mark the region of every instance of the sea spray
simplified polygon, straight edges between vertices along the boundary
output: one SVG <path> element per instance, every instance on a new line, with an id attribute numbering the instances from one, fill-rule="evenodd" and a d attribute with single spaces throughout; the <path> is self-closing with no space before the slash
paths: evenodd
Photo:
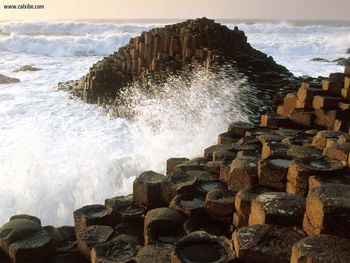
<path id="1" fill-rule="evenodd" d="M 144 170 L 165 171 L 166 158 L 183 156 L 191 158 L 202 155 L 203 148 L 216 142 L 217 135 L 226 130 L 229 122 L 233 120 L 247 120 L 248 113 L 244 109 L 246 99 L 240 95 L 247 93 L 251 87 L 245 78 L 236 73 L 222 71 L 208 76 L 204 71 L 198 70 L 187 76 L 172 76 L 157 88 L 158 92 L 145 92 L 135 87 L 124 94 L 128 102 L 129 110 L 133 108 L 133 118 L 107 116 L 97 106 L 84 104 L 79 99 L 67 100 L 63 92 L 46 94 L 47 101 L 52 96 L 60 96 L 55 105 L 35 104 L 36 107 L 45 107 L 44 111 L 36 113 L 30 117 L 19 119 L 14 130 L 3 133 L 2 136 L 9 136 L 7 146 L 2 149 L 1 162 L 3 183 L 0 187 L 1 222 L 5 222 L 9 216 L 18 213 L 29 213 L 40 217 L 44 224 L 72 224 L 72 211 L 84 205 L 94 203 L 103 203 L 105 198 L 131 193 L 133 179 Z M 29 106 L 28 110 L 35 105 Z"/>

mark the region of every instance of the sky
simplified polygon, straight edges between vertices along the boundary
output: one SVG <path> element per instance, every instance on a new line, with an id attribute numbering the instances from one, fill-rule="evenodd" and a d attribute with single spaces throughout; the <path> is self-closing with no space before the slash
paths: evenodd
<path id="1" fill-rule="evenodd" d="M 193 18 L 205 16 L 209 18 L 248 19 L 275 19 L 279 20 L 296 19 L 331 20 L 350 20 L 350 0 L 0 0 L 0 20 L 46 20 L 69 19 L 128 19 L 177 18 L 181 19 L 186 18 Z M 26 9 L 16 10 L 9 10 L 4 8 L 4 5 L 19 5 L 21 4 L 44 5 L 44 9 L 30 10 Z"/>

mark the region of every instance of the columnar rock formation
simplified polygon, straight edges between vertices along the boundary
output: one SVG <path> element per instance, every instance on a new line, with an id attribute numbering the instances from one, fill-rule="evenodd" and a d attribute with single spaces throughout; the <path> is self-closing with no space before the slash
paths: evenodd
<path id="1" fill-rule="evenodd" d="M 233 30 L 205 18 L 202 18 L 172 25 L 168 25 L 163 28 L 156 28 L 143 33 L 139 36 L 131 39 L 128 45 L 122 47 L 116 52 L 93 65 L 90 69 L 89 73 L 76 82 L 62 85 L 60 87 L 70 89 L 72 93 L 89 103 L 97 103 L 101 105 L 106 103 L 106 98 L 114 98 L 125 85 L 138 81 L 146 85 L 148 79 L 175 73 L 186 68 L 200 65 L 207 69 L 216 64 L 229 64 L 249 77 L 258 87 L 263 89 L 268 88 L 272 90 L 283 85 L 291 74 L 286 68 L 275 63 L 273 58 L 251 47 L 243 31 L 239 31 L 237 27 Z"/>
<path id="2" fill-rule="evenodd" d="M 14 216 L 0 228 L 0 262 L 63 262 L 166 263 L 218 262 L 222 263 L 235 262 L 251 263 L 282 262 L 302 263 L 307 262 L 323 263 L 350 262 L 350 158 L 349 111 L 350 101 L 346 94 L 350 87 L 350 68 L 346 68 L 345 73 L 331 74 L 321 87 L 308 83 L 300 83 L 295 93 L 287 95 L 277 113 L 261 116 L 260 126 L 239 122 L 230 123 L 227 131 L 218 136 L 218 144 L 210 146 L 203 151 L 203 155 L 194 159 L 174 158 L 168 159 L 166 176 L 149 171 L 143 173 L 134 181 L 133 194 L 106 199 L 105 204 L 89 205 L 74 211 L 75 227 L 62 227 L 42 226 L 38 218 L 27 215 Z"/>

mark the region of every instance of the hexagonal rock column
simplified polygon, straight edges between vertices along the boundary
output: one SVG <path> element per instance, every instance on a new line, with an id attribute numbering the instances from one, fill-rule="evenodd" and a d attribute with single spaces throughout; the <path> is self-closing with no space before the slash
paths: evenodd
<path id="1" fill-rule="evenodd" d="M 163 206 L 164 202 L 161 195 L 161 183 L 165 180 L 165 176 L 161 174 L 156 173 L 151 171 L 144 172 L 138 177 L 134 180 L 133 185 L 133 201 L 137 204 L 141 204 L 146 206 L 151 209 Z"/>
<path id="2" fill-rule="evenodd" d="M 136 257 L 135 258 L 136 263 L 169 263 L 170 261 L 170 256 L 174 250 L 174 246 L 169 244 L 157 244 L 153 245 L 149 245 L 140 249 Z"/>
<path id="3" fill-rule="evenodd" d="M 123 263 L 128 262 L 136 256 L 140 246 L 139 246 L 127 241 L 127 240 L 120 239 L 118 240 L 113 240 L 102 244 L 98 244 L 92 248 L 91 253 L 91 263 Z"/>
<path id="4" fill-rule="evenodd" d="M 166 174 L 169 174 L 174 171 L 176 166 L 184 163 L 190 160 L 187 158 L 171 158 L 167 160 L 166 165 L 166 172 L 167 170 Z"/>
<path id="5" fill-rule="evenodd" d="M 302 263 L 306 262 L 311 263 L 343 263 L 350 262 L 350 243 L 348 239 L 330 235 L 318 235 L 304 238 L 294 244 L 292 248 L 291 263 Z"/>
<path id="6" fill-rule="evenodd" d="M 233 148 L 231 144 L 217 144 L 206 148 L 204 151 L 204 157 L 207 161 L 211 161 L 213 160 L 213 156 L 214 152 L 221 151 L 223 151 L 232 150 Z"/>
<path id="7" fill-rule="evenodd" d="M 319 131 L 314 137 L 311 145 L 321 150 L 325 150 L 323 149 L 326 147 L 327 139 L 335 139 L 337 140 L 342 137 L 349 137 L 349 135 L 345 133 L 339 131 L 326 130 L 322 131 Z"/>
<path id="8" fill-rule="evenodd" d="M 215 236 L 203 231 L 196 231 L 178 241 L 175 245 L 175 249 L 173 254 L 171 257 L 171 263 L 194 263 L 198 262 L 219 263 L 227 263 L 231 262 L 235 259 L 235 255 L 229 244 L 228 240 L 222 237 Z"/>
<path id="9" fill-rule="evenodd" d="M 112 237 L 113 232 L 113 228 L 108 226 L 92 225 L 94 226 L 89 226 L 77 233 L 77 237 L 78 249 L 79 251 L 85 258 L 90 260 L 90 252 L 92 248 L 99 244 L 106 242 Z"/>
<path id="10" fill-rule="evenodd" d="M 236 192 L 248 187 L 256 186 L 258 182 L 258 164 L 259 156 L 255 153 L 250 153 L 252 154 L 247 153 L 239 152 L 236 158 L 231 165 L 230 172 L 228 180 L 228 186 L 229 190 Z"/>
<path id="11" fill-rule="evenodd" d="M 173 172 L 180 172 L 197 171 L 205 170 L 205 166 L 207 161 L 209 161 L 205 158 L 201 157 L 199 158 L 195 158 L 178 165 L 174 167 Z"/>
<path id="12" fill-rule="evenodd" d="M 185 234 L 183 229 L 183 225 L 186 219 L 186 217 L 181 213 L 173 209 L 164 207 L 151 210 L 146 214 L 144 226 L 144 233 L 145 245 L 155 244 L 160 243 L 174 244 L 178 239 L 182 238 Z"/>
<path id="13" fill-rule="evenodd" d="M 161 186 L 161 193 L 164 200 L 168 205 L 174 197 L 178 194 L 182 192 L 185 192 L 192 191 L 194 187 L 194 185 L 196 181 L 196 177 L 192 175 L 189 175 L 183 172 L 174 172 L 168 175 L 167 175 Z"/>
<path id="14" fill-rule="evenodd" d="M 247 227 L 243 227 L 237 230 L 233 234 L 233 240 L 234 246 L 239 262 L 246 263 L 288 263 L 291 255 L 291 246 L 296 242 L 305 237 L 305 235 L 301 230 L 297 228 L 277 226 L 278 225 L 266 225 L 255 225 Z"/>
<path id="15" fill-rule="evenodd" d="M 255 126 L 249 123 L 245 122 L 238 121 L 230 124 L 228 128 L 228 132 L 229 132 L 237 136 L 244 137 L 246 133 L 246 131 L 249 131 L 255 128 Z"/>
<path id="16" fill-rule="evenodd" d="M 302 226 L 303 217 L 305 212 L 305 198 L 298 195 L 290 194 L 283 192 L 268 192 L 262 194 L 258 196 L 252 201 L 250 217 L 249 218 L 249 225 L 258 224 L 274 224 L 288 226 Z"/>
<path id="17" fill-rule="evenodd" d="M 106 207 L 106 206 L 98 204 L 94 204 L 96 205 L 88 205 L 74 211 L 73 214 L 75 226 L 75 230 L 77 234 L 82 230 L 87 227 L 93 225 L 112 225 L 115 218 L 114 217 L 114 213 L 113 215 L 112 209 Z"/>
<path id="18" fill-rule="evenodd" d="M 169 206 L 169 207 L 181 212 L 186 215 L 190 217 L 196 216 L 200 216 L 204 214 L 204 206 L 205 196 L 195 193 L 189 193 L 185 194 L 180 194 L 174 197 Z"/>
<path id="19" fill-rule="evenodd" d="M 290 146 L 286 144 L 274 142 L 272 141 L 273 142 L 268 142 L 263 144 L 262 147 L 262 151 L 261 156 L 264 160 L 265 159 L 272 155 L 286 155 L 287 151 L 287 150 Z"/>
<path id="20" fill-rule="evenodd" d="M 308 187 L 309 176 L 314 175 L 324 175 L 326 176 L 342 172 L 344 165 L 339 161 L 330 159 L 322 158 L 301 158 L 294 160 L 290 162 L 287 178 L 287 185 L 286 190 L 288 193 L 292 193 L 304 196 L 306 196 L 308 192 L 309 186 Z"/>
<path id="21" fill-rule="evenodd" d="M 273 155 L 266 159 L 259 160 L 258 167 L 259 184 L 262 185 L 272 187 L 281 191 L 285 191 L 286 187 L 287 176 L 289 164 L 292 159 L 292 157 L 285 155 L 275 156 Z"/>
<path id="22" fill-rule="evenodd" d="M 348 174 L 340 174 L 342 175 L 336 174 L 338 175 L 333 175 L 325 177 L 326 176 L 317 176 L 317 175 L 309 177 L 309 191 L 312 189 L 323 185 L 332 183 L 333 184 L 350 184 L 350 175 Z"/>
<path id="23" fill-rule="evenodd" d="M 348 162 L 350 150 L 350 143 L 345 142 L 343 143 L 336 142 L 331 145 L 326 147 L 323 152 L 323 154 L 324 156 L 329 158 L 334 159 L 341 161 Z"/>
<path id="24" fill-rule="evenodd" d="M 110 209 L 112 209 L 114 217 L 115 217 L 114 224 L 112 225 L 117 225 L 116 224 L 121 222 L 138 223 L 142 223 L 143 225 L 143 216 L 146 210 L 145 206 L 138 204 L 133 203 L 133 198 L 132 194 L 127 196 L 119 196 L 105 200 L 105 206 Z"/>
<path id="25" fill-rule="evenodd" d="M 225 223 L 231 223 L 232 221 L 233 213 L 235 210 L 234 205 L 235 193 L 232 192 L 228 190 L 220 190 L 216 189 L 218 190 L 213 190 L 209 192 L 206 196 L 204 206 L 206 212 L 209 216 L 211 218 L 214 220 L 221 221 Z"/>
<path id="26" fill-rule="evenodd" d="M 349 227 L 350 221 L 350 185 L 338 184 L 326 184 L 319 187 L 311 189 L 306 200 L 306 211 L 303 224 L 304 231 L 309 235 L 324 234 L 331 234 L 350 238 L 350 231 Z"/>
<path id="27" fill-rule="evenodd" d="M 237 228 L 241 227 L 246 226 L 248 225 L 249 217 L 251 210 L 251 204 L 252 200 L 256 198 L 259 194 L 261 194 L 265 192 L 270 192 L 275 190 L 273 188 L 258 185 L 258 186 L 248 188 L 240 191 L 236 194 L 235 199 L 235 208 L 237 212 L 234 213 L 233 222 L 233 223 Z"/>
<path id="28" fill-rule="evenodd" d="M 0 246 L 3 251 L 8 254 L 12 261 L 16 263 L 25 262 L 29 259 L 33 261 L 40 261 L 51 254 L 53 247 L 51 236 L 45 229 L 41 227 L 39 218 L 26 215 L 20 215 L 11 218 L 9 222 L 3 225 L 0 229 Z"/>

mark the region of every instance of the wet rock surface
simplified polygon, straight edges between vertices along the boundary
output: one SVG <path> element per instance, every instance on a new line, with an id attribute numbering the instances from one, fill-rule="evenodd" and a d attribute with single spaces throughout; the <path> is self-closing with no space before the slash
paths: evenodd
<path id="1" fill-rule="evenodd" d="M 4 84 L 15 83 L 21 82 L 20 81 L 19 79 L 10 77 L 0 74 L 0 84 Z"/>
<path id="2" fill-rule="evenodd" d="M 300 229 L 289 227 L 284 227 L 273 225 L 260 224 L 247 227 L 243 227 L 233 233 L 233 240 L 234 246 L 239 262 L 250 263 L 263 263 L 268 262 L 275 263 L 290 262 L 291 252 L 291 248 L 294 243 L 305 237 L 305 234 Z"/>
<path id="3" fill-rule="evenodd" d="M 304 262 L 321 263 L 337 263 L 335 262 L 344 263 L 350 261 L 350 243 L 348 239 L 338 237 L 329 235 L 318 235 L 316 236 L 312 236 L 302 239 L 293 245 L 292 250 L 291 263 L 300 263 Z"/>
<path id="4" fill-rule="evenodd" d="M 228 242 L 223 238 L 217 237 L 206 232 L 202 231 L 194 232 L 180 240 L 175 244 L 174 252 L 171 258 L 171 263 L 184 263 L 207 262 L 215 262 L 220 263 L 231 262 L 235 259 L 235 255 L 230 247 Z"/>
<path id="5" fill-rule="evenodd" d="M 40 71 L 41 69 L 36 67 L 32 65 L 25 65 L 21 67 L 14 70 L 13 72 L 28 71 Z"/>

